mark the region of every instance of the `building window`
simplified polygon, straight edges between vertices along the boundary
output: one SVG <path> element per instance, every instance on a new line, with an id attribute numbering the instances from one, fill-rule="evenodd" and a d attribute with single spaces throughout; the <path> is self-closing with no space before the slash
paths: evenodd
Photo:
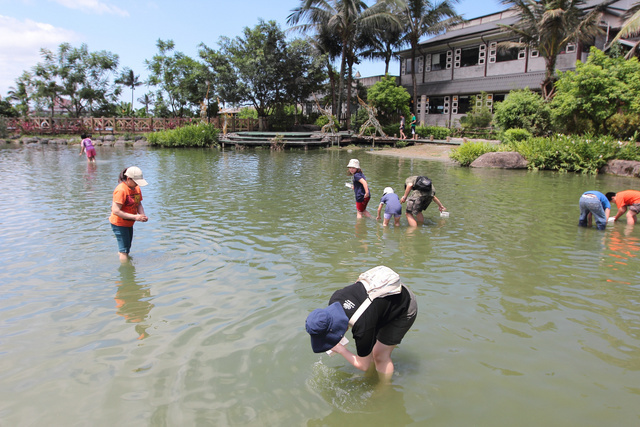
<path id="1" fill-rule="evenodd" d="M 444 69 L 446 68 L 447 60 L 447 53 L 445 52 L 438 52 L 440 53 L 435 53 L 431 54 L 431 69 L 432 71 Z"/>
<path id="2" fill-rule="evenodd" d="M 445 97 L 429 97 L 428 106 L 428 114 L 445 114 Z"/>
<path id="3" fill-rule="evenodd" d="M 507 94 L 494 94 L 493 97 L 493 102 L 496 103 L 504 101 L 505 98 Z"/>
<path id="4" fill-rule="evenodd" d="M 466 114 L 470 111 L 471 107 L 471 97 L 467 96 L 460 96 L 458 99 L 458 108 L 457 113 L 460 114 Z"/>
<path id="5" fill-rule="evenodd" d="M 479 46 L 475 46 L 477 47 L 465 48 L 461 49 L 460 60 L 460 66 L 463 67 L 474 66 L 478 64 L 479 55 L 480 51 Z"/>
<path id="6" fill-rule="evenodd" d="M 405 58 L 404 73 L 405 74 L 411 74 L 412 69 L 411 68 L 411 58 L 407 58 L 406 60 Z"/>
<path id="7" fill-rule="evenodd" d="M 519 59 L 520 48 L 513 48 L 506 49 L 498 48 L 496 54 L 496 62 L 503 62 L 515 60 Z"/>

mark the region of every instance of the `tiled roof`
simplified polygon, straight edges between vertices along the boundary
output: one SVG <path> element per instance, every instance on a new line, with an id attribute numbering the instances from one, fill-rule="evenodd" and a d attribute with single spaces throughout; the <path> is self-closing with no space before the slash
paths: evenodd
<path id="1" fill-rule="evenodd" d="M 441 81 L 430 83 L 418 84 L 418 92 L 432 96 L 458 94 L 458 95 L 475 94 L 482 92 L 492 93 L 507 92 L 511 90 L 529 88 L 533 90 L 539 90 L 544 77 L 544 72 L 534 72 L 536 73 L 519 74 L 468 79 L 460 79 L 452 81 Z"/>

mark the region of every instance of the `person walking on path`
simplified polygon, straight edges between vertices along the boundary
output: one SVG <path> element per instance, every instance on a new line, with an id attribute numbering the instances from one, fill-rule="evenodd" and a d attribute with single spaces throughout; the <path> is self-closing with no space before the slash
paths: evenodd
<path id="1" fill-rule="evenodd" d="M 407 202 L 405 213 L 409 226 L 414 227 L 424 223 L 424 218 L 422 213 L 430 204 L 432 200 L 436 202 L 440 212 L 447 210 L 436 196 L 435 188 L 432 184 L 430 179 L 424 176 L 411 176 L 406 179 L 405 184 L 405 192 L 399 202 L 403 203 Z"/>
<path id="2" fill-rule="evenodd" d="M 415 321 L 418 309 L 415 295 L 401 282 L 397 273 L 385 266 L 378 266 L 360 275 L 355 283 L 333 293 L 327 307 L 314 310 L 307 317 L 305 327 L 311 338 L 311 346 L 314 353 L 328 352 L 330 350 L 341 355 L 356 368 L 365 372 L 373 365 L 382 380 L 388 381 L 395 370 L 390 354 L 402 340 Z M 392 293 L 387 292 L 384 296 L 372 297 L 371 286 L 379 275 L 384 275 L 381 281 L 387 281 Z M 344 335 L 351 326 L 357 354 L 352 353 L 345 345 Z"/>
<path id="3" fill-rule="evenodd" d="M 124 169 L 119 176 L 119 183 L 113 193 L 113 198 L 110 219 L 110 223 L 118 244 L 119 259 L 123 263 L 128 260 L 133 237 L 133 226 L 136 221 L 147 222 L 148 218 L 145 213 L 142 203 L 143 198 L 141 192 L 140 187 L 148 184 L 144 178 L 141 169 L 135 166 Z"/>
<path id="4" fill-rule="evenodd" d="M 376 220 L 380 220 L 380 214 L 383 206 L 385 206 L 383 226 L 387 227 L 389 223 L 392 216 L 394 217 L 394 225 L 399 228 L 400 224 L 400 219 L 402 208 L 399 198 L 391 187 L 386 187 L 383 191 L 383 196 L 380 201 L 377 211 L 377 215 Z"/>
<path id="5" fill-rule="evenodd" d="M 83 155 L 81 154 L 86 151 L 86 155 L 89 162 L 95 162 L 96 151 L 91 139 L 91 136 L 83 134 L 81 137 L 82 138 L 81 145 L 81 151 L 79 155 Z"/>
<path id="6" fill-rule="evenodd" d="M 605 195 L 597 191 L 586 191 L 580 198 L 579 203 L 580 211 L 579 226 L 584 227 L 591 227 L 592 223 L 592 218 L 595 218 L 596 225 L 598 230 L 605 230 L 608 220 L 611 206 L 609 201 Z"/>
<path id="7" fill-rule="evenodd" d="M 405 119 L 404 115 L 400 115 L 400 125 L 399 129 L 400 137 L 401 139 L 406 140 L 407 138 L 405 132 L 404 134 L 405 126 Z"/>
<path id="8" fill-rule="evenodd" d="M 358 159 L 351 159 L 347 166 L 349 174 L 353 176 L 352 181 L 352 186 L 355 195 L 357 214 L 357 218 L 368 217 L 372 217 L 366 209 L 371 196 L 367 181 L 365 176 L 363 173 Z"/>
<path id="9" fill-rule="evenodd" d="M 615 203 L 617 207 L 617 213 L 613 220 L 615 223 L 622 215 L 626 213 L 627 224 L 634 225 L 637 219 L 637 215 L 640 211 L 640 191 L 632 190 L 626 190 L 618 193 L 610 192 L 606 194 L 607 199 Z"/>
<path id="10" fill-rule="evenodd" d="M 413 140 L 417 140 L 418 134 L 417 136 L 416 130 L 416 126 L 417 120 L 415 114 L 412 114 L 412 116 L 410 124 L 411 129 L 412 137 Z"/>

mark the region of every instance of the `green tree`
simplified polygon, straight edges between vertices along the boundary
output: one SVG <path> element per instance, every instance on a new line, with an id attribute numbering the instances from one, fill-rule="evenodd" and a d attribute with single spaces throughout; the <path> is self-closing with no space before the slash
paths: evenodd
<path id="1" fill-rule="evenodd" d="M 562 73 L 556 84 L 556 94 L 551 104 L 555 123 L 566 130 L 580 132 L 589 129 L 585 121 L 598 133 L 607 133 L 607 121 L 617 114 L 640 114 L 640 64 L 636 57 L 629 60 L 622 58 L 611 58 L 593 46 L 590 55 L 585 63 L 579 61 L 576 66 L 576 70 Z"/>
<path id="2" fill-rule="evenodd" d="M 409 103 L 411 96 L 404 87 L 396 85 L 396 78 L 387 74 L 378 82 L 373 85 L 367 92 L 367 101 L 375 106 L 382 119 L 380 123 L 387 124 L 391 120 L 395 118 L 398 113 L 404 114 L 405 116 L 409 116 Z"/>
<path id="3" fill-rule="evenodd" d="M 545 61 L 545 77 L 542 83 L 542 92 L 544 97 L 547 101 L 554 96 L 554 83 L 556 79 L 555 69 L 558 55 L 565 49 L 568 43 L 589 42 L 602 31 L 599 26 L 600 18 L 604 9 L 617 0 L 606 0 L 600 3 L 590 10 L 585 10 L 586 0 L 503 0 L 503 4 L 515 8 L 519 14 L 519 21 L 512 25 L 499 25 L 507 32 L 518 38 L 519 42 L 502 42 L 499 47 L 503 49 L 528 47 L 539 52 Z"/>
<path id="4" fill-rule="evenodd" d="M 144 61 L 150 73 L 148 84 L 157 87 L 156 98 L 156 109 L 161 105 L 167 109 L 160 108 L 164 115 L 167 110 L 173 117 L 193 116 L 200 108 L 200 104 L 205 97 L 206 92 L 208 73 L 205 66 L 181 52 L 174 52 L 175 45 L 172 40 L 164 41 L 159 39 L 156 45 L 159 52 L 150 60 Z"/>
<path id="5" fill-rule="evenodd" d="M 428 0 L 399 0 L 399 14 L 404 30 L 403 41 L 410 46 L 411 54 L 411 70 L 413 94 L 413 105 L 417 107 L 417 89 L 416 66 L 417 49 L 421 39 L 427 35 L 437 35 L 462 20 L 455 12 L 453 6 L 459 0 L 443 0 L 439 3 L 435 3 Z"/>
<path id="6" fill-rule="evenodd" d="M 126 87 L 131 89 L 132 92 L 131 97 L 132 95 L 131 105 L 133 105 L 134 97 L 134 92 L 135 88 L 143 84 L 139 79 L 139 75 L 135 75 L 132 69 L 125 67 L 122 72 L 120 76 L 116 79 L 116 83 L 121 84 Z"/>
<path id="7" fill-rule="evenodd" d="M 67 43 L 62 43 L 56 52 L 46 49 L 41 50 L 44 62 L 37 64 L 34 69 L 34 78 L 37 91 L 35 96 L 45 98 L 53 112 L 53 107 L 57 102 L 73 116 L 78 117 L 86 113 L 91 113 L 96 108 L 103 104 L 115 102 L 120 93 L 120 88 L 112 82 L 112 77 L 118 66 L 118 55 L 107 51 L 89 52 L 87 45 L 83 44 L 78 48 L 73 47 Z"/>
<path id="8" fill-rule="evenodd" d="M 18 117 L 20 114 L 16 108 L 6 99 L 4 99 L 4 100 L 0 98 L 0 117 Z"/>
<path id="9" fill-rule="evenodd" d="M 149 115 L 149 106 L 155 103 L 154 102 L 155 97 L 153 93 L 147 93 L 142 96 L 142 97 L 138 98 L 138 102 L 140 102 L 144 107 L 144 112 L 146 117 L 150 116 Z"/>
<path id="10" fill-rule="evenodd" d="M 358 60 L 356 52 L 358 47 L 358 40 L 365 30 L 370 31 L 377 28 L 380 32 L 393 25 L 398 25 L 395 17 L 388 13 L 386 1 L 379 1 L 369 8 L 363 0 L 302 0 L 300 6 L 293 9 L 287 19 L 287 23 L 296 26 L 293 28 L 316 36 L 332 32 L 340 42 L 341 52 L 337 109 L 337 116 L 341 117 L 344 90 L 346 85 L 346 126 L 350 129 L 350 112 L 353 76 L 352 75 L 352 66 Z M 300 22 L 307 22 L 300 25 L 296 25 Z"/>
<path id="11" fill-rule="evenodd" d="M 320 58 L 309 43 L 303 40 L 295 40 L 287 43 L 283 32 L 274 21 L 260 21 L 253 29 L 245 28 L 242 35 L 233 39 L 222 37 L 219 43 L 221 51 L 215 52 L 205 46 L 201 50 L 201 55 L 213 70 L 209 73 L 215 76 L 218 92 L 222 94 L 226 100 L 236 104 L 251 103 L 260 117 L 264 118 L 277 109 L 282 112 L 284 105 L 294 103 L 309 96 L 313 91 L 317 90 L 324 79 Z"/>
<path id="12" fill-rule="evenodd" d="M 25 71 L 16 81 L 16 85 L 9 88 L 8 94 L 8 98 L 16 103 L 16 108 L 19 112 L 21 116 L 26 117 L 28 116 L 30 109 L 31 93 L 34 89 L 33 87 L 32 76 L 29 72 Z"/>
<path id="13" fill-rule="evenodd" d="M 535 135 L 543 135 L 549 130 L 551 121 L 550 116 L 551 112 L 548 103 L 545 102 L 541 95 L 526 88 L 522 90 L 515 90 L 510 92 L 504 101 L 496 103 L 493 108 L 494 114 L 493 119 L 496 124 L 501 130 L 505 131 L 509 129 L 524 129 Z"/>

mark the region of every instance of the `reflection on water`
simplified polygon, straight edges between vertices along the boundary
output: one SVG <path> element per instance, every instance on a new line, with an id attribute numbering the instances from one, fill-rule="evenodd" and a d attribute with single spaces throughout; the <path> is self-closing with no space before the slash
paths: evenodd
<path id="1" fill-rule="evenodd" d="M 120 266 L 119 269 L 121 280 L 117 282 L 117 291 L 114 299 L 116 303 L 117 314 L 125 318 L 128 323 L 134 323 L 136 331 L 138 335 L 138 339 L 143 339 L 149 337 L 146 331 L 149 326 L 146 321 L 153 306 L 149 301 L 151 297 L 151 292 L 149 288 L 138 284 L 135 275 L 135 266 L 129 262 Z"/>
<path id="2" fill-rule="evenodd" d="M 0 177 L 7 186 L 0 209 L 0 356 L 0 412 L 3 425 L 44 425 L 53 417 L 59 425 L 210 425 L 222 426 L 341 425 L 401 426 L 408 425 L 557 425 L 560 419 L 575 425 L 636 425 L 640 413 L 636 405 L 640 389 L 639 227 L 611 223 L 604 232 L 578 227 L 578 200 L 584 189 L 624 189 L 638 186 L 634 178 L 459 168 L 448 164 L 336 151 L 221 151 L 213 149 L 165 150 L 101 147 L 96 164 L 88 164 L 72 146 L 0 146 Z M 311 310 L 325 304 L 332 292 L 353 282 L 361 272 L 380 263 L 394 268 L 417 296 L 420 315 L 394 355 L 395 374 L 388 388 L 349 366 L 341 358 L 312 354 L 303 321 Z M 433 205 L 426 211 L 424 227 L 387 227 L 371 219 L 356 220 L 352 192 L 344 187 L 346 162 L 358 156 L 370 183 L 373 200 L 380 200 L 384 186 L 401 188 L 406 176 L 426 173 L 434 182 L 439 196 L 452 215 L 442 219 Z M 149 184 L 143 191 L 149 222 L 136 225 L 136 252 L 130 264 L 121 265 L 107 217 L 118 173 L 131 163 L 141 167 Z"/>

